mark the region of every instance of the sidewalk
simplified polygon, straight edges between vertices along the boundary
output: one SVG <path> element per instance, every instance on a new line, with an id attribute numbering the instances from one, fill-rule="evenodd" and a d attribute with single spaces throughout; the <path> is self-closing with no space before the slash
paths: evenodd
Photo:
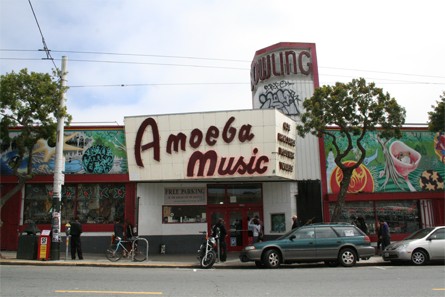
<path id="1" fill-rule="evenodd" d="M 183 254 L 157 254 L 149 255 L 148 259 L 142 262 L 134 262 L 129 259 L 124 258 L 116 262 L 111 262 L 103 254 L 84 254 L 84 260 L 77 260 L 65 259 L 65 254 L 61 254 L 59 260 L 28 260 L 16 258 L 16 251 L 2 251 L 1 253 L 4 259 L 0 259 L 0 265 L 28 265 L 51 266 L 74 266 L 107 267 L 134 267 L 157 268 L 200 268 L 195 254 L 181 255 Z M 255 264 L 252 262 L 243 263 L 238 259 L 239 253 L 237 252 L 228 253 L 227 261 L 222 263 L 215 263 L 214 269 L 227 268 L 255 268 Z M 375 256 L 367 260 L 362 260 L 357 262 L 356 266 L 375 266 L 388 265 L 388 262 L 384 262 L 381 256 Z M 303 265 L 315 265 L 313 264 L 300 264 Z"/>

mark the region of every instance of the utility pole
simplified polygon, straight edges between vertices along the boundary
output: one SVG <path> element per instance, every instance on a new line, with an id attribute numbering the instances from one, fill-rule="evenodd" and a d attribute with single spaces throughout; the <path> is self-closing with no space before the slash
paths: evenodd
<path id="1" fill-rule="evenodd" d="M 63 154 L 64 138 L 64 127 L 65 117 L 58 118 L 57 127 L 56 149 L 55 160 L 52 207 L 52 231 L 51 254 L 51 260 L 60 260 L 60 246 L 61 238 L 60 234 L 61 230 L 61 204 L 62 186 L 64 183 L 64 167 L 65 167 Z M 66 85 L 66 65 L 67 59 L 64 55 L 62 58 L 61 82 L 63 89 Z M 66 93 L 64 91 L 60 101 L 60 107 L 63 109 L 65 105 L 66 98 L 65 97 Z"/>

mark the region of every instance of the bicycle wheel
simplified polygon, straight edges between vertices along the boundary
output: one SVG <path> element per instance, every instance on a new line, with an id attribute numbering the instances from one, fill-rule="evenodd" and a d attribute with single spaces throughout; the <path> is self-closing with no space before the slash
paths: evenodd
<path id="1" fill-rule="evenodd" d="M 121 259 L 123 255 L 122 252 L 122 248 L 120 247 L 116 244 L 111 244 L 109 248 L 107 249 L 105 254 L 107 259 L 113 262 L 115 262 Z"/>
<path id="2" fill-rule="evenodd" d="M 148 252 L 148 243 L 143 240 L 136 240 L 134 244 L 134 249 L 133 251 L 134 255 L 133 260 L 137 262 L 141 262 L 145 260 L 146 260 L 147 257 L 146 256 Z"/>

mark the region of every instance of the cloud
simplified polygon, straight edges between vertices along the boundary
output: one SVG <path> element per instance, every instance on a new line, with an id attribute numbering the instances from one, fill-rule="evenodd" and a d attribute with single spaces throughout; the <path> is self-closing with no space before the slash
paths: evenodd
<path id="1" fill-rule="evenodd" d="M 68 85 L 74 86 L 67 93 L 69 111 L 74 117 L 74 122 L 117 121 L 122 124 L 124 116 L 151 114 L 240 109 L 251 108 L 250 77 L 250 63 L 256 51 L 279 42 L 316 42 L 321 84 L 332 84 L 338 81 L 347 82 L 354 78 L 363 77 L 368 81 L 374 81 L 407 108 L 407 123 L 426 123 L 428 111 L 445 89 L 445 60 L 442 55 L 445 50 L 441 21 L 445 5 L 439 1 L 427 0 L 421 4 L 413 1 L 404 1 L 402 10 L 399 2 L 378 0 L 370 3 L 351 1 L 295 1 L 277 0 L 273 2 L 256 0 L 196 1 L 140 1 L 33 0 L 32 4 L 47 44 L 58 68 L 63 54 L 68 57 Z M 35 50 L 43 48 L 42 39 L 28 2 L 24 1 L 2 0 L 0 4 L 0 58 L 1 74 L 26 67 L 32 71 L 49 72 L 54 66 L 49 60 L 40 60 L 46 54 Z M 18 49 L 27 51 L 5 51 L 5 49 Z M 118 53 L 127 55 L 112 55 L 108 53 Z M 31 59 L 36 60 L 19 60 L 10 58 Z"/>

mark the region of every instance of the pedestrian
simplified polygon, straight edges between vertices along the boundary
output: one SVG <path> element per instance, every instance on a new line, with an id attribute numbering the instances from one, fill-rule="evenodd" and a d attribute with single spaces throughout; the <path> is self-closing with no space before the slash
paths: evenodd
<path id="1" fill-rule="evenodd" d="M 354 214 L 350 216 L 351 224 L 358 227 L 358 224 L 356 216 Z"/>
<path id="2" fill-rule="evenodd" d="M 258 237 L 258 242 L 262 242 L 264 239 L 264 225 L 262 221 L 260 219 L 258 215 L 255 216 L 255 217 L 258 221 L 260 227 L 260 231 Z"/>
<path id="3" fill-rule="evenodd" d="M 114 226 L 114 236 L 116 240 L 118 240 L 117 237 L 119 237 L 122 241 L 124 238 L 124 227 L 122 223 L 121 222 L 120 218 L 116 218 Z"/>
<path id="4" fill-rule="evenodd" d="M 297 215 L 293 215 L 292 218 L 292 229 L 295 229 L 301 226 L 300 221 L 299 223 L 298 217 Z"/>
<path id="5" fill-rule="evenodd" d="M 380 223 L 378 220 L 376 224 L 377 236 L 377 255 L 381 255 L 381 242 L 382 244 L 381 236 L 381 232 Z"/>
<path id="6" fill-rule="evenodd" d="M 126 233 L 125 231 L 126 239 L 128 240 L 132 240 L 137 236 L 135 232 L 135 228 L 134 227 L 129 220 L 126 220 Z"/>
<path id="7" fill-rule="evenodd" d="M 248 226 L 250 230 L 251 228 L 253 235 L 253 243 L 257 243 L 259 240 L 261 231 L 261 227 L 259 221 L 260 220 L 255 217 L 249 221 Z"/>
<path id="8" fill-rule="evenodd" d="M 386 247 L 390 244 L 390 231 L 388 223 L 382 218 L 380 218 L 380 237 L 381 241 L 382 251 L 384 251 Z"/>
<path id="9" fill-rule="evenodd" d="M 227 233 L 226 229 L 224 225 L 224 220 L 223 218 L 219 218 L 216 224 L 213 226 L 212 231 L 212 236 L 216 238 L 218 238 L 217 239 L 219 243 L 219 253 L 221 262 L 225 262 L 227 257 L 227 249 L 225 240 Z"/>
<path id="10" fill-rule="evenodd" d="M 71 223 L 70 222 L 71 228 L 70 226 L 71 244 L 71 256 L 72 260 L 76 260 L 76 252 L 79 260 L 83 260 L 83 255 L 81 245 L 81 241 L 80 237 L 82 233 L 82 226 L 80 222 L 79 223 L 79 218 L 77 215 Z"/>
<path id="11" fill-rule="evenodd" d="M 356 223 L 357 223 L 357 227 L 366 234 L 368 234 L 368 230 L 364 217 L 360 215 L 361 216 L 358 216 Z"/>

